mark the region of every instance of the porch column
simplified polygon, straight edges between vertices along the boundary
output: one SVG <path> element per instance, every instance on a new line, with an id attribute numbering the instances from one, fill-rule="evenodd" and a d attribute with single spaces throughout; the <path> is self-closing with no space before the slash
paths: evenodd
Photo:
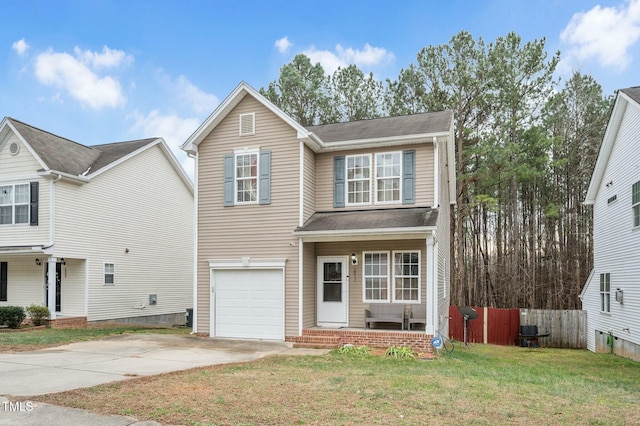
<path id="1" fill-rule="evenodd" d="M 429 235 L 426 239 L 426 309 L 426 320 L 425 333 L 428 334 L 434 335 L 437 322 L 438 303 L 437 294 L 437 285 L 435 272 L 437 265 L 437 260 L 435 257 L 434 243 L 435 245 L 434 235 Z"/>
<path id="2" fill-rule="evenodd" d="M 49 257 L 47 261 L 48 281 L 47 304 L 50 314 L 50 319 L 55 321 L 56 317 L 56 268 L 57 258 L 53 257 Z"/>

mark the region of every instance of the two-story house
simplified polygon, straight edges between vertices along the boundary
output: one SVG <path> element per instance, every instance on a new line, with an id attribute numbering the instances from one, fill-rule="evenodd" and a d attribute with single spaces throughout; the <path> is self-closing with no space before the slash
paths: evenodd
<path id="1" fill-rule="evenodd" d="M 196 158 L 196 291 L 194 331 L 214 337 L 250 338 L 301 341 L 315 330 L 365 330 L 365 309 L 372 304 L 427 305 L 426 327 L 419 334 L 424 341 L 438 329 L 446 333 L 448 322 L 449 292 L 449 226 L 450 204 L 455 198 L 452 112 L 447 111 L 307 127 L 303 127 L 244 82 L 231 93 L 182 146 L 185 151 Z M 340 342 L 349 343 L 344 334 Z"/>
<path id="2" fill-rule="evenodd" d="M 186 310 L 192 307 L 193 235 L 193 185 L 163 140 L 155 138 L 93 146 L 86 146 L 10 118 L 4 118 L 0 124 L 0 305 L 28 306 L 32 304 L 48 306 L 53 325 L 70 324 L 108 320 L 139 322 L 163 322 L 184 324 Z"/>
<path id="3" fill-rule="evenodd" d="M 593 237 L 594 267 L 581 293 L 583 309 L 587 311 L 587 349 L 596 352 L 611 352 L 640 361 L 640 240 L 640 86 L 618 90 L 584 203 L 593 206 Z"/>

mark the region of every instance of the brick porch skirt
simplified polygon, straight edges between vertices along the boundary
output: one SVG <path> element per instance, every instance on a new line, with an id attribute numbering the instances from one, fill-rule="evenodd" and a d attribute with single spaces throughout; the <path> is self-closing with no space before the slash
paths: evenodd
<path id="1" fill-rule="evenodd" d="M 87 326 L 87 317 L 63 317 L 61 318 L 57 318 L 53 320 L 49 320 L 49 328 L 83 328 Z"/>
<path id="2" fill-rule="evenodd" d="M 337 348 L 346 344 L 351 344 L 355 346 L 366 346 L 374 348 L 387 348 L 393 346 L 407 346 L 420 353 L 433 353 L 433 348 L 431 344 L 432 335 L 419 332 L 392 330 L 373 330 L 343 329 L 303 329 L 302 336 L 289 336 L 285 338 L 286 341 L 293 342 L 295 347 Z"/>

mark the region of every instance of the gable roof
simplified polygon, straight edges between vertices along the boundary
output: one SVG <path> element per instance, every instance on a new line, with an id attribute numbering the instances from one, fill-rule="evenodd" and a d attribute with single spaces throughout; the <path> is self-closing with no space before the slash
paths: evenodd
<path id="1" fill-rule="evenodd" d="M 29 149 L 41 166 L 44 174 L 56 174 L 77 180 L 86 181 L 118 164 L 131 156 L 159 144 L 171 163 L 188 187 L 193 191 L 193 186 L 191 181 L 177 161 L 162 138 L 151 138 L 98 145 L 87 146 L 30 125 L 10 117 L 5 117 L 0 124 L 0 135 L 5 134 L 10 128 Z"/>
<path id="2" fill-rule="evenodd" d="M 453 121 L 453 113 L 449 111 L 430 112 L 404 116 L 380 118 L 340 123 L 303 127 L 257 91 L 245 82 L 241 82 L 185 142 L 181 148 L 188 153 L 193 154 L 197 153 L 197 147 L 246 95 L 250 95 L 292 127 L 297 133 L 297 137 L 309 145 L 315 152 L 353 143 L 374 142 L 383 142 L 387 140 L 405 141 L 409 139 L 422 139 L 433 136 L 451 136 L 451 128 Z"/>
<path id="3" fill-rule="evenodd" d="M 622 89 L 617 92 L 614 104 L 600 149 L 596 163 L 585 199 L 583 203 L 587 205 L 594 205 L 598 191 L 601 186 L 603 176 L 623 119 L 625 111 L 630 105 L 637 108 L 640 107 L 640 86 L 630 87 L 631 88 Z"/>

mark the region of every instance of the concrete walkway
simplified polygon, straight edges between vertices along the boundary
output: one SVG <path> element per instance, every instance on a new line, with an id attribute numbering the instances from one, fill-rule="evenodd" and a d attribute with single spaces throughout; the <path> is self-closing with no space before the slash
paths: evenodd
<path id="1" fill-rule="evenodd" d="M 152 334 L 116 335 L 105 339 L 74 343 L 54 348 L 18 353 L 0 353 L 0 425 L 85 425 L 158 425 L 154 422 L 138 422 L 132 418 L 124 416 L 103 416 L 84 411 L 28 401 L 18 405 L 11 396 L 33 396 L 64 391 L 134 378 L 211 365 L 249 361 L 273 354 L 320 354 L 328 351 L 293 349 L 290 344 L 282 342 L 212 339 L 193 336 Z"/>

